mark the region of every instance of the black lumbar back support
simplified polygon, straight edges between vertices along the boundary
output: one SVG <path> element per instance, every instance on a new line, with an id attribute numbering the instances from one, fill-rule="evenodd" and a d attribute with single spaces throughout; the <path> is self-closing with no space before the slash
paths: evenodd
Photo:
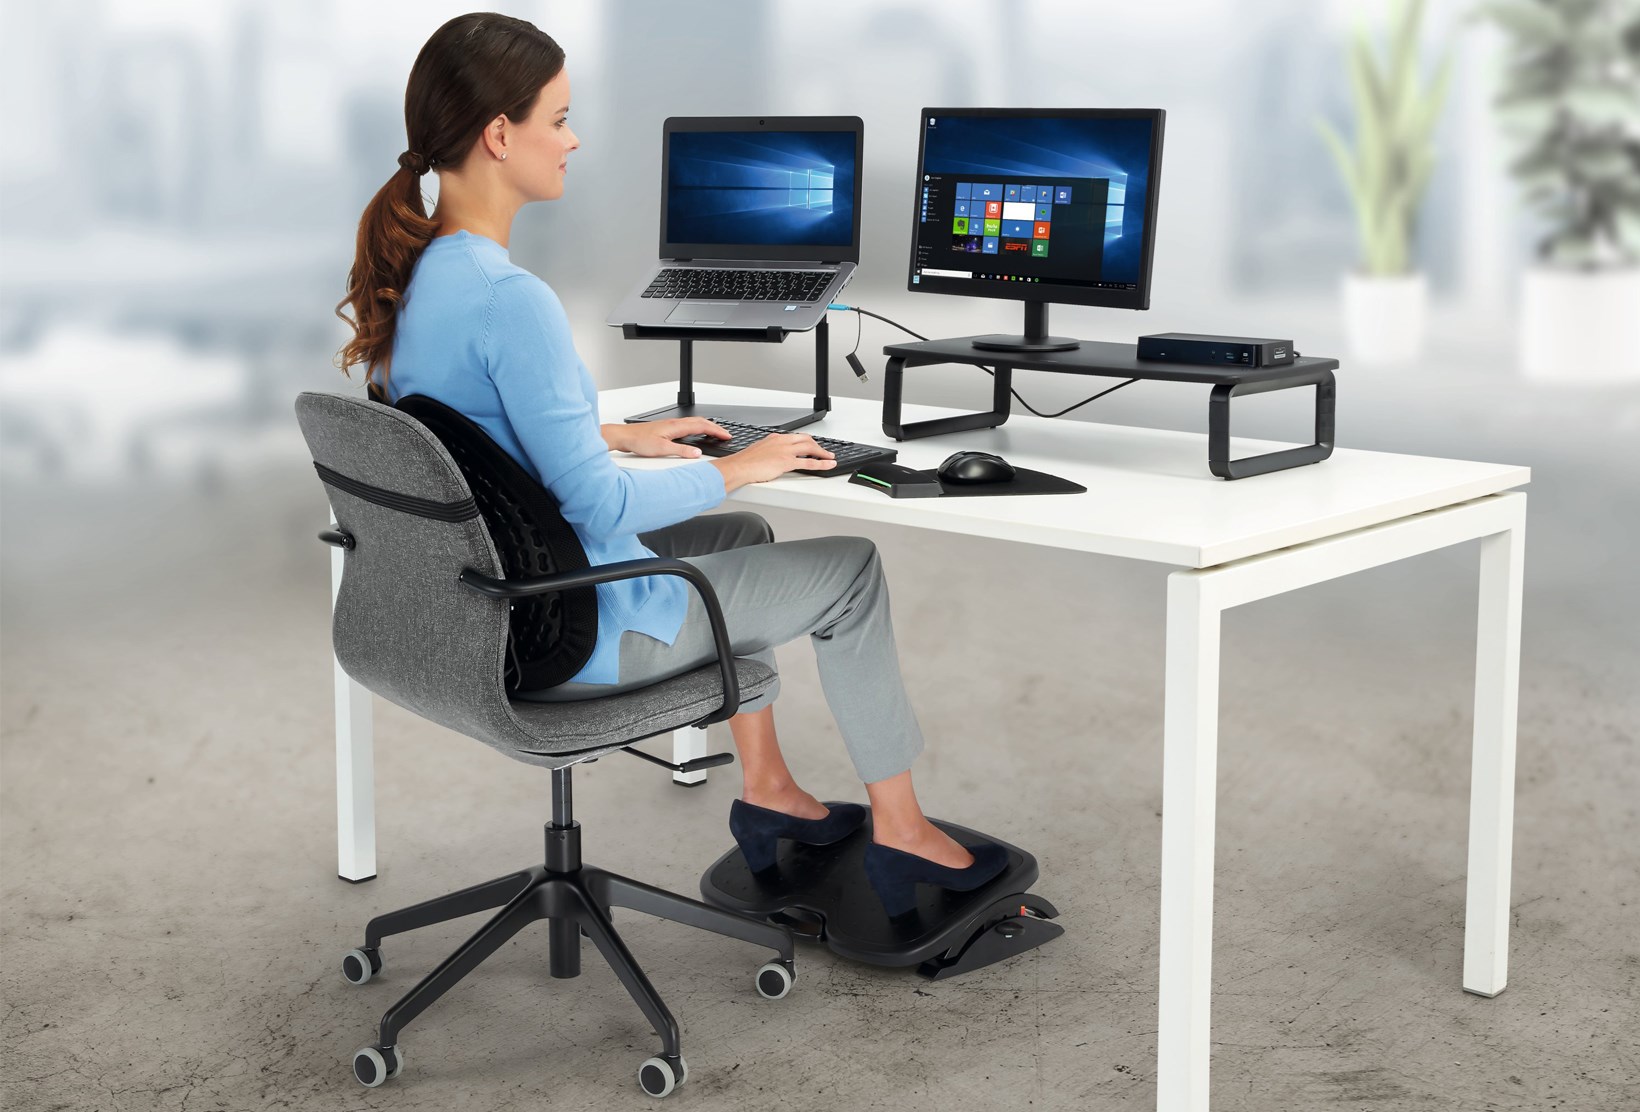
<path id="1" fill-rule="evenodd" d="M 554 497 L 471 419 L 424 395 L 408 395 L 394 406 L 417 420 L 439 439 L 461 470 L 472 492 L 508 579 L 522 579 L 584 569 L 590 564 Z M 542 690 L 568 680 L 584 666 L 595 646 L 598 624 L 595 588 L 587 587 L 518 599 L 512 605 L 505 684 L 508 692 Z"/>

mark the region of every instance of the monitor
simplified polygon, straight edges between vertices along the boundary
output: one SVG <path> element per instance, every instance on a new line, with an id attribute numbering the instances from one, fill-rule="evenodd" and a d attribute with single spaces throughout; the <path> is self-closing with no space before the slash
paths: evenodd
<path id="1" fill-rule="evenodd" d="M 1025 334 L 975 337 L 975 346 L 1000 350 L 1063 350 L 1077 346 L 1076 340 L 1047 335 L 1047 305 L 1052 302 L 1137 309 L 1148 308 L 1165 111 L 1158 109 L 1019 109 L 925 108 L 922 112 L 908 284 L 911 291 L 1013 299 L 1026 302 Z"/>
<path id="2" fill-rule="evenodd" d="M 859 262 L 860 233 L 859 179 L 864 126 L 859 117 L 676 117 L 665 120 L 662 151 L 661 258 L 775 261 Z"/>

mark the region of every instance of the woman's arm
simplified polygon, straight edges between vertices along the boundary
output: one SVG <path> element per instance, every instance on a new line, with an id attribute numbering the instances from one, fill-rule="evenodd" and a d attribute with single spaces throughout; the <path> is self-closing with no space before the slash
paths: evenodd
<path id="1" fill-rule="evenodd" d="M 679 522 L 720 504 L 727 490 L 723 474 L 707 460 L 659 471 L 634 472 L 619 467 L 610 459 L 610 435 L 624 445 L 620 426 L 601 426 L 597 419 L 594 387 L 574 348 L 566 315 L 549 286 L 532 276 L 521 274 L 503 279 L 493 287 L 485 334 L 485 360 L 509 421 L 528 458 L 558 501 L 565 518 L 591 535 L 604 537 L 646 532 Z"/>

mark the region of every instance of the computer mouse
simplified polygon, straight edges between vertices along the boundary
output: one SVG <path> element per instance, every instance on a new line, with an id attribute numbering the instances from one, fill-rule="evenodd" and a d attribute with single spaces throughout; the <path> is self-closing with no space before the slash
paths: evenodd
<path id="1" fill-rule="evenodd" d="M 973 451 L 961 451 L 951 455 L 938 467 L 937 476 L 942 481 L 957 484 L 983 484 L 1010 481 L 1015 475 L 1015 468 L 1000 457 L 989 453 Z"/>

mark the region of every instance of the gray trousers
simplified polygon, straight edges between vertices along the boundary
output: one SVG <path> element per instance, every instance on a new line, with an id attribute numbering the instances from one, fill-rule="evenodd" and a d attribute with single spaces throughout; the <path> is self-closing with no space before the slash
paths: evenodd
<path id="1" fill-rule="evenodd" d="M 661 556 L 685 559 L 706 573 L 721 604 L 735 656 L 749 657 L 775 669 L 774 647 L 808 634 L 815 651 L 822 688 L 860 780 L 868 784 L 907 771 L 924 744 L 900 674 L 886 586 L 875 544 L 859 537 L 830 537 L 775 543 L 767 522 L 755 513 L 736 512 L 701 516 L 639 537 L 643 544 Z M 534 701 L 563 701 L 608 695 L 651 684 L 717 660 L 708 616 L 697 592 L 690 588 L 688 613 L 672 646 L 633 630 L 622 634 L 618 684 L 571 683 L 514 697 Z M 779 677 L 767 693 L 742 705 L 741 712 L 757 711 L 770 704 L 779 693 Z"/>

